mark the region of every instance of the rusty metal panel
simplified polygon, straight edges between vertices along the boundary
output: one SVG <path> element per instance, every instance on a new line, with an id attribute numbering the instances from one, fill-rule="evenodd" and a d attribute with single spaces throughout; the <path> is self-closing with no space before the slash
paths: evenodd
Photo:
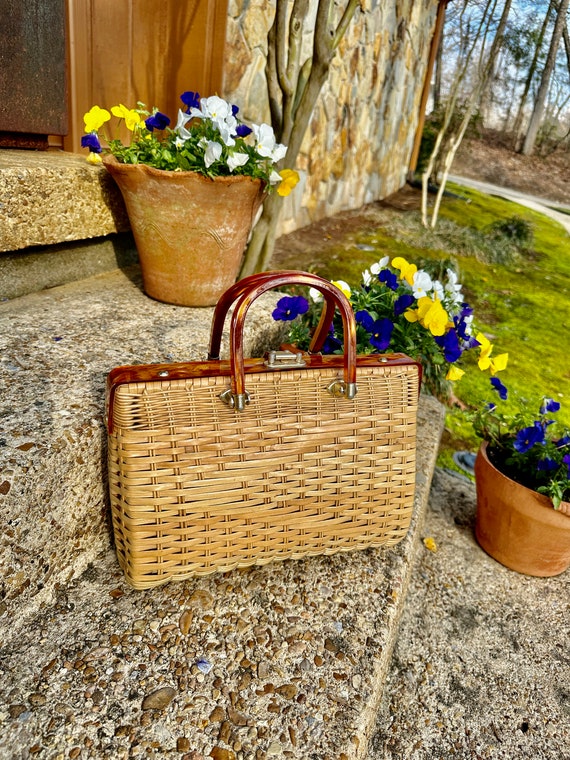
<path id="1" fill-rule="evenodd" d="M 67 133 L 66 55 L 65 44 L 65 0 L 0 0 L 0 116 L 0 132 L 24 133 L 40 135 L 63 135 Z"/>

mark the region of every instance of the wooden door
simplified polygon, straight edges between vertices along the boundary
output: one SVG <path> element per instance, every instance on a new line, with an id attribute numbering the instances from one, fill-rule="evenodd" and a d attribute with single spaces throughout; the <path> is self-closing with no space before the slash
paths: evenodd
<path id="1" fill-rule="evenodd" d="M 221 92 L 227 9 L 227 0 L 68 0 L 69 133 L 63 140 L 64 149 L 81 153 L 80 141 L 84 131 L 83 114 L 95 104 L 108 109 L 121 103 L 132 109 L 140 100 L 150 109 L 155 105 L 175 123 L 180 102 L 179 95 L 186 90 L 195 90 L 206 96 Z"/>

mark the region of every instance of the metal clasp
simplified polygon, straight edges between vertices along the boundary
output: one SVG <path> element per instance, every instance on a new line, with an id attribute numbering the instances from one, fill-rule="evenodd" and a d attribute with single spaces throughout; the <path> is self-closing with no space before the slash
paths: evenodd
<path id="1" fill-rule="evenodd" d="M 325 389 L 334 397 L 352 399 L 356 396 L 357 391 L 357 387 L 355 383 L 347 383 L 343 380 L 338 380 L 338 379 L 331 382 Z"/>
<path id="2" fill-rule="evenodd" d="M 243 411 L 246 405 L 250 404 L 250 395 L 247 391 L 243 394 L 234 394 L 230 387 L 228 389 L 219 394 L 219 398 L 227 405 L 231 408 L 235 409 L 238 411 Z"/>
<path id="3" fill-rule="evenodd" d="M 281 351 L 268 351 L 267 358 L 264 364 L 270 369 L 276 369 L 302 367 L 307 366 L 302 354 L 286 350 Z"/>

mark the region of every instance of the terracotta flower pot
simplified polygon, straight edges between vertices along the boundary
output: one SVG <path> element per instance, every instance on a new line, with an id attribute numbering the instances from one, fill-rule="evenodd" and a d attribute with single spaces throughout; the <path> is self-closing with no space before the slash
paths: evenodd
<path id="1" fill-rule="evenodd" d="M 550 499 L 513 481 L 493 466 L 487 457 L 487 444 L 483 443 L 477 457 L 475 467 L 477 498 L 477 509 L 475 533 L 479 545 L 491 556 L 505 566 L 523 574 L 543 577 L 559 575 L 570 566 L 570 503 L 563 502 L 560 510 L 555 510 Z"/>
<path id="2" fill-rule="evenodd" d="M 145 293 L 157 300 L 184 306 L 213 306 L 220 296 L 237 278 L 248 238 L 255 216 L 263 200 L 265 187 L 261 180 L 245 176 L 218 177 L 213 180 L 194 172 L 180 172 L 159 170 L 145 165 L 120 164 L 113 156 L 106 155 L 102 162 L 118 184 L 125 202 L 140 259 Z"/>

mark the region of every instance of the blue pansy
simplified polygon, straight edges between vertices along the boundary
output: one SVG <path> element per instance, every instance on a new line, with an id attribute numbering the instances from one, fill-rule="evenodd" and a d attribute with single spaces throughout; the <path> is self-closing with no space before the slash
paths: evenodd
<path id="1" fill-rule="evenodd" d="M 325 354 L 333 354 L 337 353 L 341 350 L 343 345 L 341 340 L 334 336 L 334 328 L 331 327 L 329 334 L 324 343 L 321 351 Z"/>
<path id="2" fill-rule="evenodd" d="M 366 331 L 370 332 L 372 329 L 375 321 L 373 317 L 365 310 L 360 310 L 355 313 L 355 318 L 357 323 L 363 326 Z"/>
<path id="3" fill-rule="evenodd" d="M 415 299 L 413 295 L 409 294 L 403 294 L 397 298 L 394 304 L 394 312 L 395 316 L 399 316 L 402 314 L 414 303 Z"/>
<path id="4" fill-rule="evenodd" d="M 170 118 L 166 115 L 159 111 L 158 111 L 149 117 L 145 120 L 145 125 L 149 131 L 153 131 L 154 129 L 161 130 L 165 129 L 170 123 Z"/>
<path id="5" fill-rule="evenodd" d="M 502 400 L 507 400 L 508 396 L 508 391 L 505 385 L 501 381 L 498 377 L 491 377 L 490 380 L 492 387 L 498 392 L 499 396 Z"/>
<path id="6" fill-rule="evenodd" d="M 544 398 L 543 402 L 540 408 L 540 414 L 543 414 L 557 412 L 560 408 L 560 403 L 555 401 L 550 398 Z"/>
<path id="7" fill-rule="evenodd" d="M 562 448 L 566 446 L 570 445 L 570 436 L 565 436 L 561 438 L 556 442 L 557 449 L 558 448 Z"/>
<path id="8" fill-rule="evenodd" d="M 246 125 L 245 124 L 241 124 L 237 126 L 236 130 L 236 134 L 240 137 L 245 137 L 252 133 L 252 129 Z"/>
<path id="9" fill-rule="evenodd" d="M 302 296 L 284 296 L 279 300 L 275 309 L 272 315 L 275 320 L 286 321 L 292 321 L 298 316 L 307 312 L 309 308 L 309 304 L 306 298 Z"/>
<path id="10" fill-rule="evenodd" d="M 394 325 L 388 318 L 383 318 L 374 322 L 370 331 L 371 334 L 369 340 L 370 344 L 378 350 L 382 351 L 387 349 L 390 343 L 392 333 Z"/>
<path id="11" fill-rule="evenodd" d="M 189 91 L 182 93 L 181 98 L 182 102 L 187 106 L 187 112 L 188 114 L 191 108 L 200 108 L 200 96 L 198 92 Z"/>
<path id="12" fill-rule="evenodd" d="M 517 432 L 513 445 L 516 451 L 520 453 L 524 453 L 531 449 L 535 445 L 540 444 L 544 444 L 545 440 L 544 435 L 544 429 L 539 423 L 535 423 L 534 425 L 526 427 Z"/>
<path id="13" fill-rule="evenodd" d="M 436 343 L 444 350 L 444 356 L 446 361 L 450 363 L 456 362 L 461 356 L 462 350 L 459 344 L 458 336 L 454 328 L 449 330 L 442 336 L 436 336 L 435 339 Z"/>
<path id="14" fill-rule="evenodd" d="M 96 153 L 101 153 L 102 149 L 98 137 L 95 133 L 88 133 L 90 134 L 83 135 L 81 139 L 81 147 L 88 148 L 91 152 Z"/>
<path id="15" fill-rule="evenodd" d="M 379 281 L 384 283 L 388 288 L 394 291 L 398 290 L 398 279 L 396 274 L 392 272 L 388 269 L 383 269 L 378 275 Z"/>
<path id="16" fill-rule="evenodd" d="M 542 471 L 551 471 L 557 469 L 559 465 L 556 461 L 549 457 L 545 457 L 545 458 L 538 461 L 537 466 L 537 470 Z"/>
<path id="17" fill-rule="evenodd" d="M 567 465 L 568 469 L 568 474 L 567 476 L 569 480 L 570 478 L 570 454 L 568 454 L 563 457 L 563 463 Z"/>

